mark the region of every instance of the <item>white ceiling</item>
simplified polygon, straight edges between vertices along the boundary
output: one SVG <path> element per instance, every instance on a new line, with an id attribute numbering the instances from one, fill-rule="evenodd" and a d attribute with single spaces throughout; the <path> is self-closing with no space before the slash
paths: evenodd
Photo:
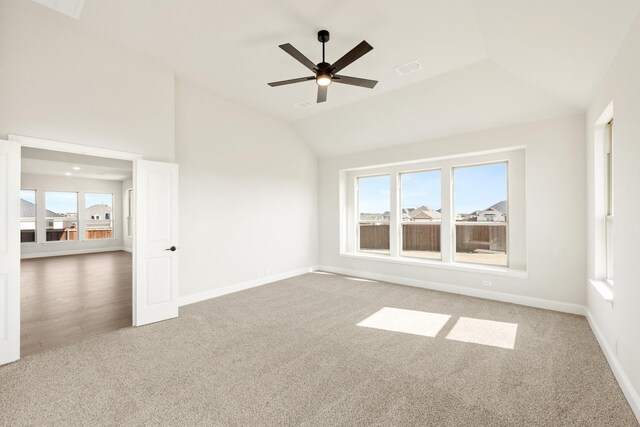
<path id="1" fill-rule="evenodd" d="M 327 0 L 320 2 L 293 0 L 247 0 L 231 2 L 204 0 L 111 0 L 107 1 L 87 0 L 79 20 L 69 24 L 145 55 L 175 69 L 179 78 L 187 79 L 218 94 L 291 122 L 319 155 L 326 156 L 507 124 L 584 111 L 596 86 L 601 79 L 639 9 L 640 0 L 445 0 Z M 375 90 L 333 84 L 329 89 L 328 102 L 308 108 L 294 107 L 300 100 L 315 100 L 315 82 L 272 88 L 266 82 L 308 75 L 307 69 L 279 49 L 277 45 L 289 42 L 317 63 L 322 51 L 315 32 L 324 28 L 330 30 L 332 39 L 327 45 L 327 60 L 332 62 L 365 38 L 375 49 L 344 70 L 344 74 L 380 80 Z M 393 67 L 417 59 L 424 68 L 408 76 L 398 76 Z"/>
<path id="2" fill-rule="evenodd" d="M 132 162 L 128 161 L 74 154 L 45 150 L 29 148 L 22 148 L 22 168 L 21 172 L 25 174 L 31 174 L 55 176 L 62 176 L 71 178 L 104 180 L 117 181 L 123 181 L 132 178 Z"/>

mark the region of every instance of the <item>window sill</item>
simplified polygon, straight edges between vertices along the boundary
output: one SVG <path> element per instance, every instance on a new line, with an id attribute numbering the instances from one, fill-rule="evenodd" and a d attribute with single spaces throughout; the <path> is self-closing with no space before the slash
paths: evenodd
<path id="1" fill-rule="evenodd" d="M 606 302 L 613 303 L 614 298 L 613 289 L 609 281 L 603 280 L 597 280 L 589 279 L 589 282 L 591 285 L 602 298 Z"/>
<path id="2" fill-rule="evenodd" d="M 347 252 L 341 252 L 339 256 L 343 257 L 352 258 L 375 261 L 380 261 L 389 263 L 414 266 L 468 272 L 480 273 L 524 279 L 528 278 L 528 272 L 525 270 L 518 270 L 505 267 L 478 265 L 466 263 L 434 261 L 417 259 L 394 257 L 386 255 L 382 255 Z"/>

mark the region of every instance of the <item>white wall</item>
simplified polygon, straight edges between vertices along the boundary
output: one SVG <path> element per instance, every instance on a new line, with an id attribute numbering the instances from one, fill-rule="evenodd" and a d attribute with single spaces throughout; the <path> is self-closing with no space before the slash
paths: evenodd
<path id="1" fill-rule="evenodd" d="M 21 174 L 21 189 L 36 190 L 37 232 L 41 238 L 39 243 L 21 243 L 21 253 L 23 258 L 31 257 L 48 256 L 55 254 L 86 253 L 107 250 L 121 249 L 123 245 L 122 236 L 123 223 L 122 218 L 118 213 L 122 211 L 121 205 L 122 195 L 122 183 L 118 181 L 96 180 L 33 174 Z M 44 242 L 44 231 L 42 227 L 45 210 L 44 195 L 45 191 L 65 191 L 78 192 L 78 219 L 83 215 L 84 193 L 88 192 L 105 193 L 113 193 L 114 231 L 114 238 L 110 239 L 67 241 L 57 242 Z M 79 234 L 83 231 L 81 227 Z"/>
<path id="2" fill-rule="evenodd" d="M 16 134 L 139 153 L 150 159 L 159 160 L 173 160 L 173 92 L 173 71 L 136 55 L 80 33 L 78 22 L 30 1 L 18 0 L 3 0 L 0 4 L 0 138 L 6 138 L 6 134 Z"/>
<path id="3" fill-rule="evenodd" d="M 638 244 L 640 240 L 640 222 L 637 217 L 640 210 L 640 49 L 640 16 L 635 21 L 595 96 L 587 115 L 586 123 L 587 135 L 586 139 L 589 201 L 588 206 L 588 277 L 596 280 L 596 248 L 595 181 L 592 171 L 594 166 L 595 123 L 608 104 L 613 100 L 614 130 L 614 261 L 614 300 L 613 305 L 605 301 L 591 285 L 584 285 L 588 288 L 587 301 L 588 309 L 624 372 L 635 395 L 636 416 L 640 417 L 640 400 L 637 395 L 640 390 L 640 335 L 638 327 L 640 323 L 640 264 L 638 260 Z"/>
<path id="4" fill-rule="evenodd" d="M 317 159 L 290 126 L 275 118 L 213 95 L 181 81 L 176 81 L 176 159 L 180 166 L 180 295 L 185 296 L 316 265 L 317 237 Z"/>
<path id="5" fill-rule="evenodd" d="M 341 157 L 321 160 L 319 166 L 319 265 L 367 273 L 458 286 L 465 289 L 479 290 L 483 280 L 490 280 L 493 284 L 491 291 L 581 305 L 585 303 L 585 219 L 580 210 L 585 206 L 584 116 L 575 116 L 434 140 L 425 142 Z M 373 260 L 355 259 L 339 255 L 339 170 L 360 167 L 452 155 L 515 146 L 526 146 L 526 192 L 527 278 L 517 278 L 483 273 L 403 265 Z M 548 215 L 550 208 L 559 215 Z"/>

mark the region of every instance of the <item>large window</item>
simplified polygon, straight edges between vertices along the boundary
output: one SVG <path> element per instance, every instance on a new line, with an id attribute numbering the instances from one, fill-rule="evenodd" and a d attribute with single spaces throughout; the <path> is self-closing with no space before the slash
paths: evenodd
<path id="1" fill-rule="evenodd" d="M 441 192 L 441 170 L 425 171 L 405 173 L 400 174 L 401 190 L 401 237 L 402 241 L 401 256 L 434 259 L 441 259 L 441 218 L 442 212 L 441 205 L 442 201 Z"/>
<path id="2" fill-rule="evenodd" d="M 606 269 L 606 278 L 610 283 L 613 282 L 613 224 L 614 220 L 613 179 L 613 120 L 606 125 L 605 134 L 605 149 L 606 163 L 605 165 L 606 171 L 605 175 L 606 179 L 606 201 L 605 232 L 606 240 L 605 249 L 606 255 L 605 259 Z"/>
<path id="3" fill-rule="evenodd" d="M 21 190 L 21 214 L 20 231 L 21 243 L 27 243 L 36 242 L 36 226 L 37 222 L 36 220 L 37 216 L 36 211 L 36 190 Z"/>
<path id="4" fill-rule="evenodd" d="M 527 261 L 526 253 L 525 148 L 515 147 L 498 151 L 421 160 L 352 169 L 341 170 L 340 213 L 340 255 L 411 265 L 460 269 L 499 270 L 503 273 L 520 277 L 526 271 Z"/>
<path id="5" fill-rule="evenodd" d="M 113 194 L 85 193 L 85 209 L 84 213 L 85 227 L 85 235 L 87 240 L 113 238 Z"/>
<path id="6" fill-rule="evenodd" d="M 455 167 L 453 175 L 455 230 L 455 261 L 506 266 L 508 262 L 507 254 L 508 238 L 507 162 L 473 166 Z"/>
<path id="7" fill-rule="evenodd" d="M 71 241 L 78 240 L 78 196 L 76 192 L 63 192 L 45 191 L 45 207 L 46 241 Z"/>
<path id="8" fill-rule="evenodd" d="M 390 219 L 390 179 L 389 175 L 384 175 L 380 176 L 362 177 L 357 179 L 358 206 L 358 247 L 360 251 L 383 254 L 389 255 L 390 251 L 390 231 L 389 227 Z"/>

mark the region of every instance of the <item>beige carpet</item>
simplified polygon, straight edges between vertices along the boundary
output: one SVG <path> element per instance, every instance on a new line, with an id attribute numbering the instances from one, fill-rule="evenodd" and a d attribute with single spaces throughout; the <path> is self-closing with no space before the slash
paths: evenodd
<path id="1" fill-rule="evenodd" d="M 358 281 L 339 276 L 313 273 L 185 307 L 180 311 L 180 318 L 140 328 L 128 328 L 30 356 L 0 369 L 0 425 L 14 426 L 27 425 L 327 425 L 544 426 L 555 425 L 638 426 L 584 317 L 384 283 Z M 375 322 L 375 314 L 386 307 L 451 316 L 441 328 L 435 327 L 432 336 L 389 331 L 356 325 L 369 317 L 368 326 Z M 459 330 L 462 317 L 468 322 L 480 321 L 478 332 L 486 344 L 473 343 L 474 335 Z M 512 350 L 499 330 L 502 324 L 518 326 Z M 419 330 L 422 324 L 409 316 L 409 327 Z M 390 328 L 403 327 L 402 318 Z M 495 337 L 503 347 L 491 345 Z M 488 335 L 481 330 L 489 324 Z"/>

